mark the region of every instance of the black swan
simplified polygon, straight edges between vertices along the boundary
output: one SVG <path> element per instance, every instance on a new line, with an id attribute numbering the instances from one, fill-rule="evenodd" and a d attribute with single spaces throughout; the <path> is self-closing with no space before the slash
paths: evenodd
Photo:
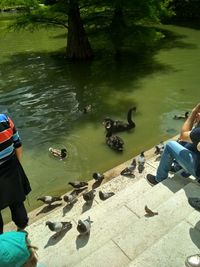
<path id="1" fill-rule="evenodd" d="M 136 127 L 135 123 L 132 119 L 132 112 L 135 111 L 136 111 L 136 107 L 130 108 L 127 114 L 127 122 L 118 120 L 114 120 L 110 118 L 105 118 L 103 123 L 107 132 L 111 127 L 112 131 L 113 132 L 117 132 L 129 130 Z"/>
<path id="2" fill-rule="evenodd" d="M 124 141 L 119 137 L 115 135 L 112 135 L 112 131 L 110 128 L 106 135 L 106 144 L 111 148 L 118 151 L 123 151 L 123 149 Z"/>
<path id="3" fill-rule="evenodd" d="M 185 114 L 183 115 L 174 115 L 173 119 L 178 120 L 183 119 L 187 119 L 189 115 L 189 112 L 185 112 Z"/>

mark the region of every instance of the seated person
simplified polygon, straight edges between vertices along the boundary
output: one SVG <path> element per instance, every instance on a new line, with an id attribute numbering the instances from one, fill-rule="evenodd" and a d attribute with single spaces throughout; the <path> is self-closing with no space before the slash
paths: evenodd
<path id="1" fill-rule="evenodd" d="M 200 181 L 200 127 L 193 128 L 194 124 L 199 124 L 200 120 L 200 102 L 192 111 L 188 118 L 184 123 L 182 127 L 180 136 L 179 140 L 185 142 L 189 143 L 188 145 L 183 145 L 179 142 L 175 141 L 168 141 L 165 146 L 156 174 L 157 175 L 147 174 L 147 180 L 151 185 L 155 185 L 164 180 L 168 177 L 168 173 L 170 170 L 174 160 L 187 172 L 195 177 Z"/>
<path id="2" fill-rule="evenodd" d="M 5 267 L 45 267 L 38 263 L 37 257 L 35 251 L 37 248 L 31 245 L 29 240 L 27 237 L 27 232 L 23 231 L 13 231 L 11 232 L 6 232 L 0 235 L 0 266 Z"/>

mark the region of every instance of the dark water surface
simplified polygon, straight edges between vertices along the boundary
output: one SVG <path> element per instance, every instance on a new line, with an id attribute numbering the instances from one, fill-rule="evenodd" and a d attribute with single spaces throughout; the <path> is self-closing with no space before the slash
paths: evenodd
<path id="1" fill-rule="evenodd" d="M 161 140 L 165 140 L 179 133 L 182 122 L 173 120 L 174 115 L 189 110 L 200 101 L 200 32 L 194 29 L 172 26 L 164 26 L 165 30 L 175 35 L 175 39 L 164 48 L 158 51 L 148 59 L 137 60 L 132 56 L 125 57 L 119 62 L 113 61 L 112 56 L 84 63 L 70 63 L 55 53 L 65 50 L 66 39 L 62 29 L 43 30 L 33 33 L 23 31 L 19 33 L 6 33 L 4 29 L 6 21 L 0 20 L 0 110 L 10 115 L 13 119 L 22 137 L 24 150 L 23 165 L 32 185 L 33 190 L 29 198 L 31 210 L 38 205 L 36 201 L 37 196 L 45 194 L 58 194 L 63 193 L 69 188 L 67 184 L 69 180 L 90 179 L 94 171 L 103 172 L 127 160 L 141 152 L 149 149 Z M 125 148 L 122 154 L 115 153 L 105 145 L 105 132 L 101 123 L 104 117 L 109 116 L 116 118 L 125 119 L 127 111 L 130 106 L 137 106 L 137 112 L 134 117 L 136 129 L 129 133 L 120 133 L 125 142 Z M 49 146 L 56 147 L 66 147 L 70 156 L 64 161 L 53 159 L 48 152 Z M 89 104 L 93 105 L 91 113 L 83 114 L 82 109 Z"/>

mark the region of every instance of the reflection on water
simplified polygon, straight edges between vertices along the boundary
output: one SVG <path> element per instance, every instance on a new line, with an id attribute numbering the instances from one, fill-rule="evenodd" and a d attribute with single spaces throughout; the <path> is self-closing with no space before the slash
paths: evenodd
<path id="1" fill-rule="evenodd" d="M 62 33 L 62 30 L 41 31 L 34 33 L 9 33 L 5 35 L 0 33 L 1 60 L 0 69 L 0 109 L 11 116 L 15 122 L 23 139 L 24 149 L 23 165 L 30 179 L 33 190 L 30 196 L 30 210 L 37 205 L 36 198 L 43 194 L 57 194 L 64 193 L 68 188 L 67 184 L 69 180 L 80 179 L 91 179 L 94 171 L 103 172 L 128 159 L 179 132 L 182 123 L 173 119 L 174 114 L 181 113 L 191 109 L 199 100 L 199 87 L 200 77 L 198 73 L 200 66 L 200 34 L 196 30 L 167 26 L 165 30 L 172 31 L 178 37 L 180 31 L 181 39 L 171 47 L 165 47 L 156 54 L 138 57 L 132 55 L 122 58 L 119 63 L 109 57 L 85 63 L 76 63 L 68 62 L 60 56 L 56 56 L 55 52 L 65 46 L 65 38 L 54 38 Z M 127 111 L 132 106 L 137 106 L 137 113 L 133 115 L 137 127 L 131 132 L 118 134 L 125 140 L 125 151 L 121 154 L 116 153 L 105 146 L 105 133 L 102 123 L 104 117 L 109 116 L 125 120 Z M 68 151 L 69 157 L 63 161 L 52 158 L 47 151 L 50 146 L 59 148 L 66 147 Z M 90 113 L 83 115 L 83 108 L 89 104 L 93 105 Z M 42 41 L 39 46 L 37 41 L 42 37 Z M 10 41 L 16 39 L 16 44 Z"/>

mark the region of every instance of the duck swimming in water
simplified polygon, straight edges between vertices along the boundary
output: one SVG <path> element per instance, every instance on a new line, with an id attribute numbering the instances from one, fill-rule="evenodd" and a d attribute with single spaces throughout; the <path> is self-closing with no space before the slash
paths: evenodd
<path id="1" fill-rule="evenodd" d="M 83 110 L 84 115 L 85 114 L 91 112 L 92 108 L 92 105 L 90 104 L 86 106 L 85 106 Z"/>
<path id="2" fill-rule="evenodd" d="M 119 151 L 123 151 L 123 149 L 124 141 L 119 136 L 113 135 L 112 136 L 112 131 L 110 128 L 106 135 L 106 143 L 111 149 Z"/>
<path id="3" fill-rule="evenodd" d="M 185 114 L 183 115 L 174 115 L 173 119 L 178 120 L 183 119 L 187 119 L 189 115 L 189 112 L 185 112 Z"/>
<path id="4" fill-rule="evenodd" d="M 51 147 L 50 146 L 49 151 L 54 157 L 56 157 L 60 159 L 64 159 L 67 155 L 67 150 L 65 148 L 61 149 L 56 149 Z"/>
<path id="5" fill-rule="evenodd" d="M 112 129 L 112 132 L 117 132 L 129 130 L 136 127 L 135 123 L 132 119 L 132 112 L 135 111 L 136 111 L 136 107 L 130 108 L 127 114 L 127 122 L 118 120 L 114 120 L 110 118 L 105 118 L 103 123 L 105 127 L 106 130 Z"/>

